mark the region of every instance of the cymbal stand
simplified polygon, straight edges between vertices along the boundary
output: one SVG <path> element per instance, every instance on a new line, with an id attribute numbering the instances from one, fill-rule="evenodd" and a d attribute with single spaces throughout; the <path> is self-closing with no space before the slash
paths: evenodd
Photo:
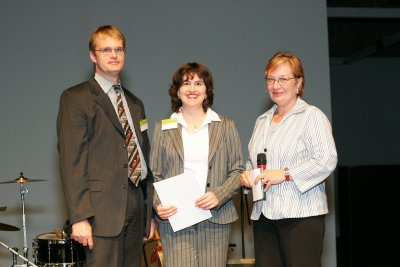
<path id="1" fill-rule="evenodd" d="M 1 245 L 5 247 L 15 255 L 21 258 L 25 261 L 25 264 L 22 266 L 27 266 L 40 267 L 31 262 L 25 257 L 21 255 L 16 251 L 10 247 L 8 246 L 4 243 L 0 241 L 0 245 Z M 18 265 L 14 265 L 14 261 L 13 264 L 13 266 L 16 266 Z M 18 266 L 20 266 L 19 264 Z"/>
<path id="2" fill-rule="evenodd" d="M 20 189 L 22 205 L 22 211 L 23 229 L 23 234 L 24 242 L 23 253 L 25 258 L 26 258 L 24 263 L 27 264 L 28 262 L 27 257 L 28 259 L 28 251 L 27 240 L 26 229 L 25 210 L 25 195 L 29 192 L 28 189 L 23 186 L 24 183 L 20 183 Z"/>

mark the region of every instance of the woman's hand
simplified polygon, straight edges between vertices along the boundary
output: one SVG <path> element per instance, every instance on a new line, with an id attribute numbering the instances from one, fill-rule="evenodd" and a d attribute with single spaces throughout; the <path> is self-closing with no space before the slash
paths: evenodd
<path id="1" fill-rule="evenodd" d="M 177 212 L 177 208 L 176 207 L 171 205 L 167 206 L 161 204 L 157 206 L 157 214 L 162 220 L 166 220 L 171 216 Z"/>
<path id="2" fill-rule="evenodd" d="M 216 196 L 213 192 L 207 192 L 195 201 L 195 205 L 200 208 L 205 210 L 209 210 L 217 206 L 218 206 L 219 202 Z"/>
<path id="3" fill-rule="evenodd" d="M 263 184 L 265 184 L 264 192 L 265 192 L 269 189 L 271 185 L 274 185 L 279 184 L 285 181 L 286 179 L 285 180 L 284 170 L 269 170 L 267 169 L 258 175 L 254 182 L 254 184 L 259 183 L 257 182 L 261 180 L 262 185 Z"/>
<path id="4" fill-rule="evenodd" d="M 253 184 L 251 182 L 250 178 L 250 174 L 248 170 L 246 170 L 241 174 L 240 181 L 241 185 L 246 187 L 247 188 L 252 188 Z"/>

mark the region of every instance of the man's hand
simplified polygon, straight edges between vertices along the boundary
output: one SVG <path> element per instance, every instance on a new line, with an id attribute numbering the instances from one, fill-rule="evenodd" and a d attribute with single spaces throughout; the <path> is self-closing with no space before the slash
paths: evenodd
<path id="1" fill-rule="evenodd" d="M 151 225 L 150 232 L 148 237 L 144 237 L 143 240 L 144 241 L 146 241 L 152 239 L 154 235 L 155 230 L 157 225 L 156 226 L 156 222 L 153 218 L 151 221 Z"/>
<path id="2" fill-rule="evenodd" d="M 78 242 L 84 246 L 88 246 L 90 248 L 88 249 L 93 249 L 94 245 L 92 235 L 92 229 L 90 224 L 87 220 L 83 220 L 72 225 L 72 232 L 71 236 L 74 240 Z"/>

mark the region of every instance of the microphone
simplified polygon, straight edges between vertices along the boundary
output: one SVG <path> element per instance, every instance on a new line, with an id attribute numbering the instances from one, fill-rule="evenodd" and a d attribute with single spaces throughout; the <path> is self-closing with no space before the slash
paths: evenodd
<path id="1" fill-rule="evenodd" d="M 259 153 L 257 156 L 257 168 L 261 169 L 260 172 L 262 172 L 266 169 L 267 165 L 266 154 L 264 153 Z M 263 199 L 261 200 L 265 200 L 266 198 L 266 192 L 263 191 L 265 187 L 265 183 L 261 188 L 263 196 Z"/>
<path id="2" fill-rule="evenodd" d="M 257 168 L 260 168 L 262 172 L 263 171 L 265 170 L 267 166 L 265 165 L 267 164 L 266 159 L 266 154 L 264 153 L 259 153 L 257 156 Z"/>

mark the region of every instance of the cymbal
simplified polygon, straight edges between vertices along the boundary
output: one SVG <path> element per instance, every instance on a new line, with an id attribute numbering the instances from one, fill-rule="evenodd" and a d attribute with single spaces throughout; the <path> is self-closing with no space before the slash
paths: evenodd
<path id="1" fill-rule="evenodd" d="M 0 206 L 0 212 L 4 211 L 8 208 L 6 206 Z"/>
<path id="2" fill-rule="evenodd" d="M 6 224 L 0 223 L 0 231 L 19 231 L 20 229 L 20 228 L 10 225 Z"/>
<path id="3" fill-rule="evenodd" d="M 21 171 L 20 175 L 21 176 L 12 180 L 0 182 L 0 184 L 14 183 L 18 183 L 23 184 L 23 183 L 32 182 L 47 181 L 48 180 L 40 179 L 33 179 L 25 177 L 24 177 L 22 172 Z"/>

